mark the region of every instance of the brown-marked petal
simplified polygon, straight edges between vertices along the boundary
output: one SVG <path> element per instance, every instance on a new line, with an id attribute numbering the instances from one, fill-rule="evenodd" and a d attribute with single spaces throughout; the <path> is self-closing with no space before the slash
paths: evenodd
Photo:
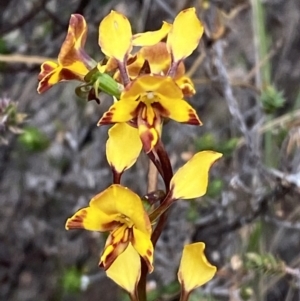
<path id="1" fill-rule="evenodd" d="M 68 32 L 59 54 L 58 59 L 59 64 L 67 66 L 72 64 L 77 61 L 81 61 L 80 48 L 84 47 L 86 41 L 87 31 L 87 25 L 85 20 L 83 16 L 79 14 L 72 14 L 69 23 Z"/>
<path id="2" fill-rule="evenodd" d="M 139 101 L 137 101 L 126 99 L 124 99 L 120 98 L 122 99 L 118 101 L 111 106 L 107 112 L 105 112 L 101 119 L 98 121 L 98 125 L 102 125 L 107 124 L 122 122 L 127 122 L 136 117 L 137 113 L 136 114 L 136 109 L 139 104 Z"/>
<path id="3" fill-rule="evenodd" d="M 162 116 L 165 117 L 172 119 L 178 122 L 185 123 L 193 125 L 202 125 L 202 123 L 199 118 L 196 112 L 185 100 L 181 99 L 172 99 L 172 101 L 167 97 L 163 96 L 165 95 L 160 95 L 160 99 L 159 103 L 161 107 L 159 109 L 159 106 L 155 106 Z"/>
<path id="4" fill-rule="evenodd" d="M 133 239 L 132 244 L 135 249 L 145 261 L 148 267 L 148 270 L 150 274 L 154 269 L 152 264 L 153 262 L 153 247 L 152 243 L 150 239 L 150 235 L 142 232 L 139 229 L 133 228 Z"/>
<path id="5" fill-rule="evenodd" d="M 65 226 L 67 230 L 74 229 L 84 229 L 92 231 L 109 231 L 116 227 L 117 223 L 115 220 L 115 215 L 108 215 L 103 212 L 97 208 L 88 207 L 81 209 L 75 213 L 72 217 L 68 219 Z"/>

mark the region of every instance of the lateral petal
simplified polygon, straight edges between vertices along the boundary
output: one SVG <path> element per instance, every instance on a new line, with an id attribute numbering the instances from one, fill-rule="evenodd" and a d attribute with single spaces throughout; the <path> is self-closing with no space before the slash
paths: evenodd
<path id="1" fill-rule="evenodd" d="M 150 235 L 140 231 L 139 229 L 133 228 L 133 235 L 132 244 L 135 249 L 145 261 L 148 267 L 149 273 L 151 273 L 154 269 L 152 264 L 153 262 L 153 246 L 150 237 Z"/>

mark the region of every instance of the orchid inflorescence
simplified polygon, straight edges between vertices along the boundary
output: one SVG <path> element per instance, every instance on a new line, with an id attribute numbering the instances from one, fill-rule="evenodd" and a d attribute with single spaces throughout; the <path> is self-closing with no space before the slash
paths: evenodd
<path id="1" fill-rule="evenodd" d="M 88 206 L 77 211 L 66 223 L 66 229 L 82 229 L 109 233 L 104 249 L 100 258 L 99 266 L 104 268 L 108 276 L 129 293 L 131 300 L 145 300 L 145 281 L 147 274 L 153 271 L 153 257 L 155 245 L 163 229 L 169 207 L 178 199 L 192 199 L 202 196 L 206 193 L 210 166 L 223 155 L 209 150 L 197 153 L 174 174 L 170 161 L 161 139 L 164 120 L 171 119 L 183 123 L 194 125 L 202 124 L 196 112 L 183 98 L 196 94 L 192 80 L 185 75 L 184 59 L 196 49 L 203 33 L 203 27 L 196 14 L 195 7 L 181 11 L 176 17 L 173 24 L 165 22 L 159 30 L 133 34 L 128 19 L 120 13 L 112 11 L 101 21 L 99 28 L 99 44 L 106 58 L 97 64 L 84 50 L 87 33 L 87 25 L 83 16 L 75 13 L 71 16 L 67 35 L 59 53 L 57 62 L 47 61 L 42 64 L 39 76 L 38 92 L 42 93 L 61 81 L 78 80 L 82 83 L 76 89 L 77 94 L 89 100 L 95 99 L 100 104 L 99 94 L 102 92 L 113 96 L 114 102 L 99 120 L 98 126 L 113 124 L 108 133 L 106 148 L 106 155 L 113 174 L 113 184 L 92 198 Z M 184 246 L 178 277 L 182 289 L 181 300 L 187 300 L 191 291 L 209 281 L 216 272 L 216 268 L 209 263 L 204 254 L 205 244 L 200 242 Z M 121 175 L 135 163 L 143 149 L 163 179 L 165 190 L 152 192 L 140 197 L 127 187 L 121 185 Z M 144 206 L 145 200 L 149 202 L 148 206 Z M 134 52 L 134 46 L 138 46 L 138 50 Z"/>

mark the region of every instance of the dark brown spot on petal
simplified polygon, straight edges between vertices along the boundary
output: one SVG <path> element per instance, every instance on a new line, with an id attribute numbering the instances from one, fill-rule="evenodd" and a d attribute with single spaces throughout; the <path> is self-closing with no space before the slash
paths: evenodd
<path id="1" fill-rule="evenodd" d="M 189 112 L 189 120 L 185 123 L 192 125 L 202 125 L 202 123 L 199 119 L 197 115 L 191 110 Z"/>
<path id="2" fill-rule="evenodd" d="M 84 228 L 83 223 L 83 222 L 87 215 L 87 211 L 86 210 L 82 210 L 81 212 L 80 210 L 80 214 L 76 214 L 73 218 L 69 219 L 66 224 L 66 229 L 80 229 Z"/>
<path id="3" fill-rule="evenodd" d="M 115 108 L 111 108 L 110 110 L 105 113 L 99 121 L 97 125 L 99 126 L 100 125 L 104 125 L 113 123 L 112 122 L 112 118 L 114 114 Z"/>
<path id="4" fill-rule="evenodd" d="M 153 270 L 154 269 L 152 264 L 149 260 L 147 256 L 143 256 L 142 258 L 143 258 L 147 265 L 149 273 L 151 273 Z"/>

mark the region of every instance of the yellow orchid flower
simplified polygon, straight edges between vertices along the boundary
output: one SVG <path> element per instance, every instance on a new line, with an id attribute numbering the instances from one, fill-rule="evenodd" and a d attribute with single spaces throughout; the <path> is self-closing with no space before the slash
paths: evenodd
<path id="1" fill-rule="evenodd" d="M 137 78 L 122 92 L 120 100 L 113 104 L 110 108 L 99 121 L 98 125 L 127 122 L 131 121 L 132 119 L 136 120 L 140 137 L 146 153 L 150 152 L 157 143 L 161 133 L 161 128 L 162 118 L 169 118 L 178 122 L 196 125 L 202 125 L 195 111 L 183 98 L 183 93 L 171 77 L 167 77 L 163 76 L 146 74 Z"/>
<path id="2" fill-rule="evenodd" d="M 70 218 L 66 221 L 66 229 L 84 229 L 92 231 L 110 232 L 104 250 L 100 259 L 99 265 L 104 267 L 107 270 L 121 253 L 122 254 L 126 249 L 130 243 L 135 250 L 145 261 L 151 273 L 153 269 L 152 263 L 153 261 L 153 246 L 150 239 L 151 233 L 151 225 L 148 216 L 143 207 L 141 199 L 132 191 L 120 185 L 111 185 L 111 186 L 91 199 L 89 206 L 79 210 Z"/>
<path id="3" fill-rule="evenodd" d="M 211 280 L 214 276 L 216 272 L 216 267 L 210 264 L 207 259 L 204 253 L 205 244 L 201 242 L 195 243 L 185 246 L 183 251 L 179 269 L 178 274 L 178 278 L 182 288 L 181 295 L 181 301 L 188 300 L 189 295 L 191 291 L 204 284 Z"/>
<path id="4" fill-rule="evenodd" d="M 222 154 L 217 152 L 211 151 L 201 151 L 194 155 L 185 165 L 178 169 L 178 170 L 173 177 L 170 183 L 170 191 L 171 195 L 170 199 L 190 199 L 200 197 L 206 193 L 208 184 L 209 170 L 213 163 L 217 160 L 222 157 Z"/>
<path id="5" fill-rule="evenodd" d="M 83 81 L 84 76 L 96 65 L 90 57 L 86 53 L 83 48 L 85 44 L 87 33 L 87 25 L 84 17 L 78 14 L 72 14 L 70 20 L 67 35 L 59 53 L 57 62 L 49 61 L 44 62 L 41 66 L 41 71 L 38 77 L 39 83 L 37 90 L 40 93 L 45 92 L 55 84 L 61 81 L 70 80 L 79 80 Z"/>

